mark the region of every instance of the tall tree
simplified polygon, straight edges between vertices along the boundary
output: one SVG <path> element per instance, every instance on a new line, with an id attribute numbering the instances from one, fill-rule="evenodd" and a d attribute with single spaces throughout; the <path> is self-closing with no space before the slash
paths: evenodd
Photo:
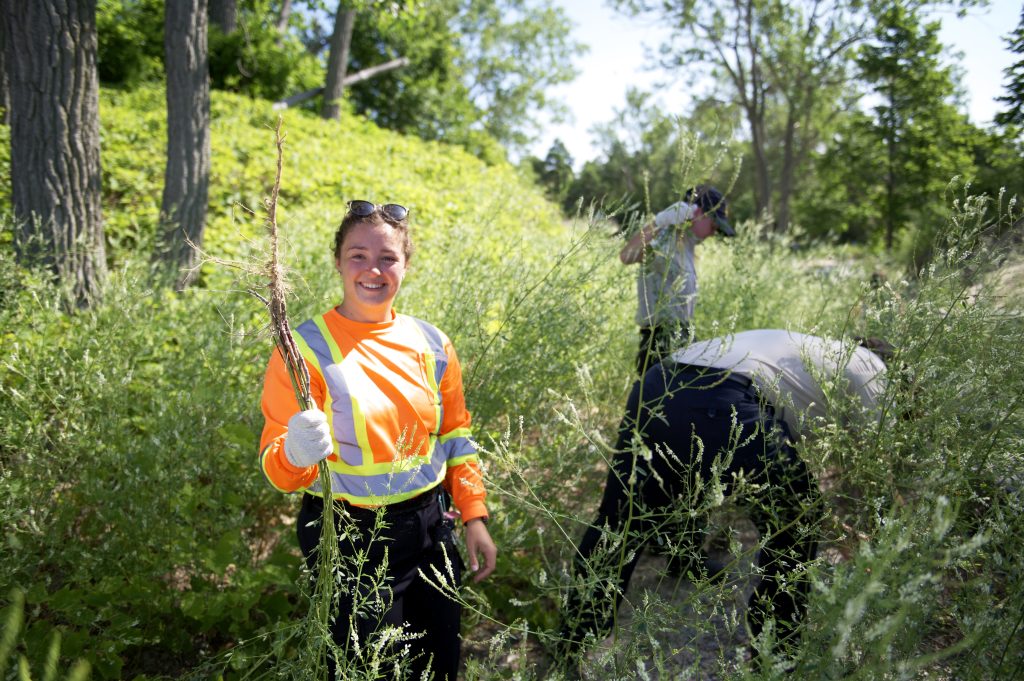
<path id="1" fill-rule="evenodd" d="M 565 199 L 569 188 L 574 179 L 573 160 L 568 150 L 560 139 L 556 139 L 549 149 L 544 159 L 534 159 L 533 169 L 548 198 L 555 203 L 562 203 Z"/>
<path id="2" fill-rule="evenodd" d="M 188 242 L 200 245 L 202 241 L 207 208 L 210 160 L 210 99 L 207 57 L 207 0 L 168 0 L 165 11 L 165 62 L 167 77 L 166 97 L 167 105 L 167 158 L 161 212 L 162 235 L 155 258 L 184 272 L 178 279 L 178 287 L 186 286 L 194 277 L 197 254 Z"/>
<path id="3" fill-rule="evenodd" d="M 656 16 L 663 23 L 678 28 L 663 49 L 663 65 L 675 70 L 694 69 L 697 64 L 706 64 L 724 77 L 733 98 L 745 114 L 750 141 L 756 212 L 770 221 L 778 232 L 787 231 L 790 220 L 790 206 L 800 169 L 837 109 L 834 105 L 848 79 L 853 47 L 865 34 L 866 21 L 860 0 L 739 0 L 729 3 L 710 3 L 687 0 L 666 3 L 659 0 L 615 0 L 616 6 L 632 13 Z M 772 149 L 779 149 L 778 161 L 772 164 Z"/>
<path id="4" fill-rule="evenodd" d="M 698 183 L 710 182 L 729 192 L 730 205 L 735 206 L 733 187 L 736 159 L 743 150 L 738 144 L 726 144 L 738 122 L 738 112 L 735 107 L 712 100 L 699 100 L 688 117 L 670 115 L 655 106 L 652 94 L 631 88 L 627 91 L 625 108 L 615 110 L 613 118 L 607 123 L 596 126 L 592 131 L 602 151 L 602 161 L 586 163 L 568 191 L 566 208 L 572 211 L 582 198 L 585 205 L 594 200 L 653 213 L 681 199 L 688 188 Z M 752 212 L 744 205 L 745 214 Z"/>
<path id="5" fill-rule="evenodd" d="M 335 17 L 334 26 L 330 42 L 330 47 L 321 114 L 323 119 L 338 119 L 340 110 L 339 103 L 344 90 L 343 84 L 347 71 L 352 36 L 356 15 L 356 9 L 345 1 L 340 0 Z"/>
<path id="6" fill-rule="evenodd" d="M 887 251 L 892 249 L 897 232 L 910 224 L 912 217 L 926 215 L 927 208 L 941 203 L 943 189 L 954 175 L 973 176 L 970 156 L 971 130 L 952 102 L 955 86 L 951 69 L 941 64 L 940 57 L 943 47 L 938 38 L 939 22 L 922 23 L 919 11 L 900 2 L 891 2 L 878 14 L 874 39 L 865 45 L 858 59 L 863 78 L 872 86 L 880 101 L 875 108 L 875 119 L 871 131 L 884 150 L 883 166 L 878 174 L 884 188 L 884 241 Z"/>
<path id="7" fill-rule="evenodd" d="M 217 27 L 221 32 L 226 34 L 234 32 L 237 27 L 238 11 L 237 0 L 209 0 L 208 10 L 209 22 Z"/>
<path id="8" fill-rule="evenodd" d="M 0 5 L 10 83 L 11 169 L 12 201 L 17 222 L 15 248 L 19 261 L 46 264 L 65 286 L 72 303 L 86 307 L 99 299 L 106 276 L 105 250 L 101 206 L 101 175 L 98 102 L 96 0 L 4 0 Z"/>
<path id="9" fill-rule="evenodd" d="M 572 58 L 584 48 L 571 39 L 571 26 L 564 12 L 550 0 L 421 0 L 402 4 L 400 11 L 358 11 L 358 29 L 352 36 L 348 67 L 349 74 L 401 57 L 408 57 L 409 65 L 347 88 L 344 96 L 358 112 L 363 113 L 383 127 L 463 145 L 483 157 L 492 157 L 497 143 L 520 148 L 537 135 L 536 113 L 543 110 L 557 117 L 568 111 L 563 102 L 548 95 L 551 87 L 575 77 Z M 324 30 L 313 25 L 306 33 L 312 43 Z"/>
<path id="10" fill-rule="evenodd" d="M 1009 108 L 998 113 L 995 117 L 995 122 L 1001 125 L 1013 125 L 1024 126 L 1024 8 L 1022 8 L 1020 21 L 1015 29 L 1006 39 L 1011 51 L 1022 57 L 1005 69 L 1004 73 L 1008 81 L 1006 95 L 998 98 L 1000 102 L 1005 103 Z"/>

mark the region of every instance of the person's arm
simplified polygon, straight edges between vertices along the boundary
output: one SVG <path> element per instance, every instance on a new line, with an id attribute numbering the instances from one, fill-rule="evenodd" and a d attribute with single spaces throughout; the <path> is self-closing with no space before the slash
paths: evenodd
<path id="1" fill-rule="evenodd" d="M 476 518 L 466 523 L 465 528 L 466 548 L 470 563 L 470 569 L 474 574 L 473 582 L 480 582 L 492 574 L 496 566 L 497 549 L 490 535 L 485 522 L 483 518 Z M 479 566 L 481 556 L 483 560 L 483 567 Z"/>
<path id="2" fill-rule="evenodd" d="M 626 265 L 640 262 L 643 258 L 645 250 L 661 230 L 672 228 L 686 224 L 693 219 L 693 207 L 685 202 L 677 202 L 657 214 L 652 221 L 648 223 L 639 231 L 630 238 L 620 252 L 620 260 Z M 676 236 L 681 237 L 686 230 L 678 230 Z"/>
<path id="3" fill-rule="evenodd" d="M 620 259 L 622 263 L 626 265 L 638 263 L 642 260 L 644 251 L 649 244 L 653 239 L 657 231 L 656 225 L 652 222 L 646 225 L 629 239 L 620 252 Z"/>
<path id="4" fill-rule="evenodd" d="M 281 492 L 293 492 L 307 488 L 316 480 L 319 466 L 297 467 L 289 460 L 284 450 L 289 420 L 302 410 L 295 396 L 295 392 L 279 350 L 275 348 L 265 374 L 261 407 L 265 420 L 260 447 L 260 465 L 269 482 Z M 306 363 L 310 373 L 312 397 L 320 409 L 323 405 L 325 389 L 320 373 Z"/>
<path id="5" fill-rule="evenodd" d="M 448 341 L 445 345 L 448 356 L 448 364 L 440 386 L 444 414 L 440 432 L 439 445 L 445 448 L 448 462 L 445 484 L 451 493 L 455 506 L 459 511 L 464 524 L 466 548 L 475 582 L 480 582 L 492 573 L 496 566 L 497 549 L 486 527 L 488 513 L 485 503 L 486 494 L 475 445 L 470 437 L 471 416 L 466 408 L 463 390 L 461 366 L 454 349 Z"/>

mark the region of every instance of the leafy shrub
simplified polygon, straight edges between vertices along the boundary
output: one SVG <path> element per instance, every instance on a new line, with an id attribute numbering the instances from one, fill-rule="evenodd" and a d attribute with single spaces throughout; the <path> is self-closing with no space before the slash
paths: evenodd
<path id="1" fill-rule="evenodd" d="M 280 34 L 274 26 L 257 21 L 253 15 L 247 13 L 242 16 L 245 26 L 227 35 L 212 25 L 209 33 L 209 67 L 211 87 L 236 92 L 263 99 L 279 100 L 323 85 L 324 69 L 323 64 L 293 36 Z"/>
<path id="2" fill-rule="evenodd" d="M 163 78 L 164 41 L 164 3 L 159 0 L 137 0 L 130 2 L 119 0 L 99 0 L 96 11 L 97 49 L 97 68 L 100 82 L 132 88 L 144 82 Z"/>

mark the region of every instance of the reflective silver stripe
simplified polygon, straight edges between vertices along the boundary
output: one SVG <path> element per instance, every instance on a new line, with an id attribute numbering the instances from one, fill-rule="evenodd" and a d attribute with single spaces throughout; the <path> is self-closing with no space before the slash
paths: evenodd
<path id="1" fill-rule="evenodd" d="M 408 317 L 417 324 L 427 341 L 428 346 L 430 350 L 435 356 L 435 382 L 439 387 L 448 365 L 448 359 L 443 337 L 438 329 L 432 325 L 424 321 L 414 317 Z"/>
<path id="2" fill-rule="evenodd" d="M 443 480 L 447 469 L 445 452 L 442 447 L 435 447 L 429 464 L 410 470 L 374 475 L 361 476 L 341 474 L 331 470 L 331 483 L 334 496 L 344 498 L 350 502 L 365 505 L 379 505 L 396 502 L 435 486 Z M 308 489 L 313 493 L 320 494 L 319 480 Z"/>
<path id="3" fill-rule="evenodd" d="M 477 449 L 471 439 L 467 437 L 457 437 L 441 442 L 440 447 L 444 449 L 446 457 L 449 459 L 465 456 L 476 453 Z"/>
<path id="4" fill-rule="evenodd" d="M 444 419 L 444 402 L 440 385 L 448 365 L 448 358 L 443 336 L 437 328 L 426 322 L 414 317 L 408 317 L 419 329 L 429 348 L 432 361 L 428 361 L 428 365 L 432 364 L 434 373 L 432 387 L 435 391 L 434 398 L 435 415 L 436 423 L 434 433 L 439 435 Z"/>
<path id="5" fill-rule="evenodd" d="M 333 364 L 335 360 L 333 358 L 328 344 L 314 320 L 311 319 L 304 322 L 297 327 L 296 331 L 304 340 L 316 356 L 317 362 L 321 370 L 325 367 Z"/>
<path id="6" fill-rule="evenodd" d="M 335 452 L 342 461 L 354 466 L 363 464 L 363 453 L 358 440 L 350 390 L 338 363 L 342 358 L 335 358 L 331 351 L 331 346 L 320 327 L 315 320 L 308 320 L 295 329 L 302 339 L 314 353 L 320 373 L 324 379 L 330 397 L 329 416 L 335 444 Z"/>

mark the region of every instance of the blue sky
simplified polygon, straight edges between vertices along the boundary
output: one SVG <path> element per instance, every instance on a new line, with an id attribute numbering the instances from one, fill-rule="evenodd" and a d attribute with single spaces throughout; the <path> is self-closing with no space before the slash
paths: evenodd
<path id="1" fill-rule="evenodd" d="M 555 95 L 571 106 L 575 120 L 562 124 L 549 126 L 529 152 L 542 158 L 556 138 L 562 139 L 573 158 L 578 169 L 584 161 L 597 157 L 600 153 L 591 144 L 590 127 L 611 120 L 614 110 L 624 107 L 626 88 L 632 84 L 650 90 L 659 79 L 659 74 L 644 71 L 644 47 L 657 48 L 662 29 L 649 21 L 630 20 L 609 9 L 602 0 L 555 0 L 575 23 L 574 34 L 577 40 L 590 46 L 590 51 L 576 61 L 580 73 L 575 82 L 555 89 Z M 934 15 L 944 22 L 940 37 L 944 44 L 964 54 L 956 60 L 965 73 L 963 80 L 969 95 L 968 113 L 975 124 L 987 125 L 1000 107 L 993 99 L 1003 94 L 1003 71 L 1014 59 L 1003 39 L 1019 22 L 1022 0 L 992 0 L 988 8 L 974 9 L 962 20 L 949 11 Z M 677 83 L 658 95 L 659 104 L 668 109 L 677 108 L 684 112 L 687 98 L 684 84 Z"/>

